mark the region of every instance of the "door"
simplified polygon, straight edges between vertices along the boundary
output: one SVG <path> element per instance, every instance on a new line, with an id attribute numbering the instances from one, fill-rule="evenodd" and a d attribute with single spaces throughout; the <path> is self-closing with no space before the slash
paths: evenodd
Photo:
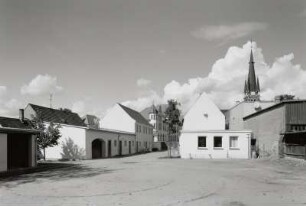
<path id="1" fill-rule="evenodd" d="M 112 155 L 112 141 L 110 140 L 108 140 L 108 157 L 111 157 Z"/>
<path id="2" fill-rule="evenodd" d="M 92 159 L 102 158 L 102 141 L 98 139 L 97 139 L 93 141 L 92 144 Z"/>
<path id="3" fill-rule="evenodd" d="M 129 141 L 129 154 L 131 154 L 131 141 Z"/>
<path id="4" fill-rule="evenodd" d="M 29 167 L 31 158 L 30 159 L 31 153 L 30 147 L 31 145 L 30 143 L 31 135 L 25 134 L 8 134 L 7 145 L 7 167 L 10 171 L 12 169 L 24 168 Z"/>
<path id="5" fill-rule="evenodd" d="M 119 154 L 121 157 L 122 153 L 122 141 L 119 141 Z"/>

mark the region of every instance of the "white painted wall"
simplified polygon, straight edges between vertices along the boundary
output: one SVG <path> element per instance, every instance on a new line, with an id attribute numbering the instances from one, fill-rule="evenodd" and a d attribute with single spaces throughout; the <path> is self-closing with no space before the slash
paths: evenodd
<path id="1" fill-rule="evenodd" d="M 104 141 L 105 145 L 105 157 L 113 157 L 119 155 L 119 141 L 122 141 L 122 155 L 129 155 L 129 142 L 131 142 L 131 154 L 135 154 L 136 152 L 136 138 L 135 134 L 121 133 L 119 133 L 115 131 L 111 131 L 99 130 L 90 129 L 86 130 L 86 159 L 92 159 L 92 143 L 95 139 L 99 139 Z M 111 156 L 108 156 L 108 152 L 109 148 L 108 147 L 108 141 L 111 141 Z"/>
<path id="2" fill-rule="evenodd" d="M 218 108 L 210 99 L 204 92 L 198 99 L 195 103 L 186 114 L 184 117 L 184 121 L 183 128 L 181 128 L 185 131 L 206 130 L 224 130 L 225 128 L 225 117 L 221 111 Z"/>
<path id="3" fill-rule="evenodd" d="M 6 171 L 7 169 L 7 134 L 1 133 L 0 134 L 0 172 L 2 171 Z"/>
<path id="4" fill-rule="evenodd" d="M 86 144 L 86 136 L 85 132 L 86 128 L 84 127 L 80 127 L 69 125 L 61 125 L 60 132 L 62 136 L 61 137 L 59 140 L 59 144 L 57 146 L 46 148 L 46 159 L 60 159 L 63 157 L 61 156 L 62 150 L 62 142 L 65 142 L 66 139 L 71 138 L 77 146 L 78 144 L 79 148 L 81 148 L 85 150 Z M 46 123 L 46 127 L 50 124 Z"/>
<path id="5" fill-rule="evenodd" d="M 114 130 L 118 130 L 133 133 L 135 133 L 135 120 L 130 117 L 118 104 L 116 104 L 110 109 L 101 121 L 100 124 L 101 128 L 109 129 Z"/>
<path id="6" fill-rule="evenodd" d="M 181 158 L 197 158 L 218 159 L 235 158 L 242 159 L 246 159 L 250 158 L 251 131 L 226 131 L 214 131 L 182 132 L 179 140 L 180 142 L 180 152 Z M 229 142 L 230 136 L 238 136 L 238 148 L 232 149 L 229 146 Z M 198 136 L 206 136 L 206 148 L 198 148 Z M 222 136 L 222 148 L 214 148 L 214 136 Z"/>

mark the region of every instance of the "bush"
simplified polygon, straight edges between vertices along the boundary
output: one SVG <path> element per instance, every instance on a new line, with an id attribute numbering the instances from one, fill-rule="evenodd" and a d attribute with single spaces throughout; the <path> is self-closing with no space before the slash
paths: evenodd
<path id="1" fill-rule="evenodd" d="M 63 160 L 79 160 L 84 159 L 85 155 L 85 152 L 83 148 L 81 148 L 76 144 L 74 142 L 71 138 L 69 138 L 64 141 L 66 142 L 62 142 L 62 151 L 61 155 Z"/>

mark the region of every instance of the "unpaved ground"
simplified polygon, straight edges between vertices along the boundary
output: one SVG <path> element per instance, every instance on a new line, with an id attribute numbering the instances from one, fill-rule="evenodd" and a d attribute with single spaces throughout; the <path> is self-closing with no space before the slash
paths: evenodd
<path id="1" fill-rule="evenodd" d="M 41 172 L 19 176 L 14 178 L 8 178 L 0 180 L 0 205 L 104 205 L 127 205 L 152 206 L 159 205 L 164 206 L 187 205 L 216 205 L 233 206 L 256 205 L 275 205 L 279 206 L 296 205 L 306 205 L 306 167 L 278 161 L 264 160 L 188 160 L 163 158 L 167 153 L 151 153 L 148 154 L 116 159 L 109 159 L 85 161 L 75 164 L 68 164 L 63 167 Z"/>

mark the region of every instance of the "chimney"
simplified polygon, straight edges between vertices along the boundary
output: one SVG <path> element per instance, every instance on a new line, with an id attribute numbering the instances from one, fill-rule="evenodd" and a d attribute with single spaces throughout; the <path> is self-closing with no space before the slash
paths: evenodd
<path id="1" fill-rule="evenodd" d="M 19 118 L 21 122 L 24 122 L 24 109 L 19 109 Z"/>

